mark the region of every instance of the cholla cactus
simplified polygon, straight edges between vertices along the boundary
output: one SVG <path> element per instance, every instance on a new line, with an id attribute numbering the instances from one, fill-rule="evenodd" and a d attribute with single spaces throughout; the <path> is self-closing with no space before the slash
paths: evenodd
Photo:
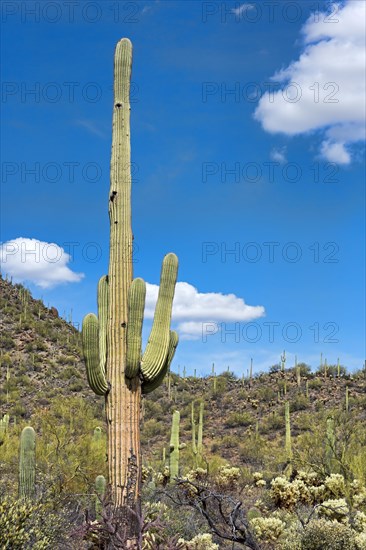
<path id="1" fill-rule="evenodd" d="M 234 486 L 240 477 L 240 469 L 236 467 L 232 467 L 228 464 L 221 467 L 218 474 L 217 481 L 219 485 L 226 488 Z"/>
<path id="2" fill-rule="evenodd" d="M 212 534 L 200 534 L 196 536 L 190 541 L 187 541 L 182 538 L 178 539 L 178 543 L 182 544 L 185 550 L 219 550 L 219 546 L 212 541 Z"/>
<path id="3" fill-rule="evenodd" d="M 268 544 L 271 543 L 275 543 L 280 538 L 284 531 L 286 524 L 278 518 L 274 517 L 256 517 L 258 518 L 253 518 L 250 522 L 256 536 L 260 541 Z"/>
<path id="4" fill-rule="evenodd" d="M 345 480 L 342 474 L 332 474 L 324 479 L 324 485 L 329 495 L 334 497 L 339 498 L 345 495 L 346 488 L 345 484 Z"/>
<path id="5" fill-rule="evenodd" d="M 323 502 L 318 508 L 318 512 L 319 516 L 322 516 L 342 522 L 347 521 L 348 523 L 348 519 L 349 509 L 346 501 L 343 497 L 339 499 L 330 499 Z"/>

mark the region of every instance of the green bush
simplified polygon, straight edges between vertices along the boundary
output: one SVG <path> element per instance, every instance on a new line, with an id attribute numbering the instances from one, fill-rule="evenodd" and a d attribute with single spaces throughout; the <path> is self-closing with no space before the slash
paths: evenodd
<path id="1" fill-rule="evenodd" d="M 254 420 L 252 416 L 248 413 L 244 412 L 245 413 L 234 412 L 229 415 L 225 422 L 226 427 L 248 426 L 252 424 L 253 424 Z"/>
<path id="2" fill-rule="evenodd" d="M 356 550 L 355 539 L 355 532 L 347 525 L 345 525 L 336 521 L 329 521 L 322 519 L 311 521 L 305 529 L 302 539 L 302 550 Z"/>
<path id="3" fill-rule="evenodd" d="M 41 503 L 33 504 L 13 499 L 9 497 L 0 497 L 0 532 L 1 548 L 4 550 L 23 550 L 27 549 L 40 550 L 47 550 L 50 548 L 56 548 L 61 541 L 65 542 L 67 536 L 64 530 L 65 526 L 60 518 L 51 512 L 48 506 Z"/>

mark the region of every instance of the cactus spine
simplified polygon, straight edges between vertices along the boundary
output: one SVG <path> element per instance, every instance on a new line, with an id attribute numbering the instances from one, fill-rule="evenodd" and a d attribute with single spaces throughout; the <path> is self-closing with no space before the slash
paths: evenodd
<path id="1" fill-rule="evenodd" d="M 20 442 L 19 469 L 19 498 L 33 499 L 35 495 L 36 459 L 35 457 L 36 445 L 36 435 L 34 429 L 31 427 L 25 427 L 21 433 Z"/>
<path id="2" fill-rule="evenodd" d="M 132 266 L 131 190 L 130 129 L 130 104 L 129 99 L 132 58 L 132 43 L 124 37 L 116 46 L 114 61 L 114 100 L 109 204 L 110 232 L 110 250 L 108 275 L 101 278 L 98 287 L 98 317 L 90 313 L 84 318 L 82 330 L 83 347 L 89 384 L 96 394 L 105 396 L 108 450 L 108 479 L 111 490 L 111 499 L 116 507 L 123 509 L 129 525 L 129 536 L 134 544 L 139 532 L 138 522 L 127 518 L 129 508 L 140 516 L 141 470 L 140 429 L 140 411 L 141 393 L 148 393 L 160 385 L 168 369 L 178 342 L 178 335 L 170 329 L 171 314 L 178 264 L 177 258 L 173 253 L 165 256 L 162 267 L 159 292 L 152 329 L 145 351 L 141 358 L 141 332 L 145 300 L 145 282 L 138 278 L 133 281 Z"/>
<path id="3" fill-rule="evenodd" d="M 173 482 L 174 478 L 178 477 L 179 471 L 179 431 L 180 415 L 179 411 L 174 411 L 173 413 L 170 443 L 169 462 L 170 481 Z"/>

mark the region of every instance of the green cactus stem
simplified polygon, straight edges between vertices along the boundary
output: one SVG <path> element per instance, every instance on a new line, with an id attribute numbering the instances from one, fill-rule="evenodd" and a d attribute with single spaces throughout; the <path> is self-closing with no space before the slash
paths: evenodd
<path id="1" fill-rule="evenodd" d="M 98 444 L 101 442 L 102 436 L 102 431 L 101 427 L 97 426 L 94 430 L 93 437 L 93 441 Z"/>
<path id="2" fill-rule="evenodd" d="M 333 416 L 328 416 L 326 423 L 326 462 L 327 466 L 328 474 L 334 473 L 335 457 L 335 431 L 334 420 Z"/>
<path id="3" fill-rule="evenodd" d="M 196 427 L 195 416 L 194 403 L 192 400 L 191 407 L 191 417 L 192 437 L 192 451 L 195 457 L 197 456 L 197 452 L 196 435 Z"/>
<path id="4" fill-rule="evenodd" d="M 349 390 L 348 386 L 346 386 L 345 397 L 345 408 L 346 412 L 349 412 Z"/>
<path id="5" fill-rule="evenodd" d="M 179 411 L 174 411 L 172 419 L 171 438 L 170 439 L 169 460 L 170 482 L 173 483 L 174 479 L 178 477 L 179 473 L 179 451 L 180 447 L 179 442 L 179 431 L 180 415 Z"/>
<path id="6" fill-rule="evenodd" d="M 340 378 L 340 361 L 338 356 L 337 361 L 337 377 Z"/>
<path id="7" fill-rule="evenodd" d="M 212 365 L 211 376 L 215 376 L 215 365 L 213 362 Z"/>
<path id="8" fill-rule="evenodd" d="M 104 476 L 102 475 L 98 475 L 95 480 L 95 491 L 96 495 L 95 502 L 95 511 L 97 521 L 102 519 L 103 500 L 105 496 L 106 488 L 106 480 Z"/>
<path id="9" fill-rule="evenodd" d="M 36 435 L 34 429 L 28 426 L 24 428 L 21 434 L 20 439 L 19 468 L 19 497 L 26 499 L 35 499 L 35 493 L 36 463 Z"/>
<path id="10" fill-rule="evenodd" d="M 286 354 L 285 350 L 284 350 L 282 355 L 281 356 L 281 371 L 284 372 L 285 370 Z"/>
<path id="11" fill-rule="evenodd" d="M 205 402 L 201 401 L 199 407 L 199 420 L 197 438 L 197 449 L 199 456 L 202 456 L 203 450 L 203 419 L 204 407 L 204 403 Z"/>
<path id="12" fill-rule="evenodd" d="M 192 451 L 196 461 L 196 467 L 198 464 L 198 460 L 202 457 L 203 451 L 203 423 L 204 403 L 202 400 L 199 405 L 199 415 L 198 430 L 196 425 L 195 416 L 195 405 L 193 401 L 191 404 L 191 415 L 192 437 Z"/>
<path id="13" fill-rule="evenodd" d="M 2 444 L 4 442 L 6 434 L 7 433 L 9 424 L 10 418 L 8 414 L 4 414 L 2 418 L 1 420 L 0 418 L 0 444 Z"/>
<path id="14" fill-rule="evenodd" d="M 141 528 L 136 519 L 141 516 L 141 463 L 140 426 L 141 394 L 152 391 L 161 384 L 172 360 L 178 341 L 178 335 L 170 329 L 172 307 L 178 267 L 177 257 L 172 253 L 166 255 L 162 264 L 159 290 L 152 328 L 144 354 L 141 349 L 141 336 L 145 298 L 145 282 L 139 278 L 133 280 L 132 260 L 133 240 L 131 224 L 131 162 L 130 139 L 130 85 L 132 61 L 132 43 L 124 37 L 116 46 L 114 61 L 114 100 L 109 204 L 110 234 L 109 274 L 101 278 L 98 285 L 98 316 L 89 313 L 83 320 L 82 335 L 83 349 L 89 384 L 94 392 L 105 397 L 108 451 L 108 480 L 111 492 L 111 499 L 115 506 L 120 509 L 128 527 L 128 544 L 133 546 L 138 539 Z"/>
<path id="15" fill-rule="evenodd" d="M 287 465 L 287 475 L 289 475 L 292 470 L 291 464 L 292 462 L 292 442 L 291 435 L 290 412 L 290 405 L 287 400 L 285 403 L 285 450 Z"/>

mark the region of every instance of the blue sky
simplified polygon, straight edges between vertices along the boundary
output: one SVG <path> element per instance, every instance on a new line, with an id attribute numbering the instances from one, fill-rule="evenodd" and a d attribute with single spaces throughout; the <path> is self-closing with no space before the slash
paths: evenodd
<path id="1" fill-rule="evenodd" d="M 288 367 L 297 359 L 318 367 L 321 352 L 330 364 L 339 360 L 350 368 L 361 368 L 364 358 L 365 203 L 364 168 L 364 2 L 350 1 L 334 5 L 320 1 L 318 12 L 310 2 L 194 2 L 162 1 L 130 2 L 2 2 L 2 189 L 1 236 L 2 272 L 26 283 L 35 295 L 79 323 L 87 312 L 96 310 L 96 288 L 99 277 L 107 272 L 109 239 L 108 201 L 114 46 L 121 37 L 129 37 L 133 43 L 131 117 L 133 180 L 132 207 L 135 242 L 134 273 L 149 282 L 145 332 L 149 330 L 162 258 L 169 250 L 177 253 L 180 265 L 173 321 L 181 336 L 172 370 L 185 366 L 188 372 L 209 373 L 214 362 L 219 372 L 229 367 L 239 375 L 246 372 L 252 356 L 256 372 L 278 362 L 281 352 L 286 349 Z"/>

